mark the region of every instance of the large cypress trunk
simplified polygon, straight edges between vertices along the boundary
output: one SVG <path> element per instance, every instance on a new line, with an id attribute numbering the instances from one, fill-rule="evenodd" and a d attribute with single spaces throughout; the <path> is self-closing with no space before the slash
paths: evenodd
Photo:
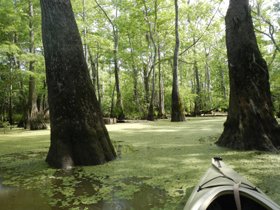
<path id="1" fill-rule="evenodd" d="M 116 155 L 103 121 L 102 114 L 91 81 L 83 53 L 82 43 L 74 17 L 71 5 L 70 0 L 41 0 L 43 41 L 45 56 L 47 79 L 51 127 L 51 143 L 46 161 L 52 166 L 58 168 L 67 168 L 76 165 L 92 165 L 101 164 L 114 159 Z"/>
<path id="2" fill-rule="evenodd" d="M 270 91 L 268 70 L 267 65 L 258 48 L 249 7 L 248 0 L 231 0 L 226 17 L 226 40 L 230 81 L 230 100 L 228 117 L 224 125 L 224 131 L 216 144 L 236 149 L 252 150 L 252 149 L 272 151 L 279 147 L 280 139 L 280 130 L 276 120 L 273 115 L 273 108 Z"/>

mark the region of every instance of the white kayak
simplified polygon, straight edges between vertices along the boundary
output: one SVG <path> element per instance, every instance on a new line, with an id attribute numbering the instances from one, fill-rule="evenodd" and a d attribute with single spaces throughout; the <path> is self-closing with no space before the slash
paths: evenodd
<path id="1" fill-rule="evenodd" d="M 224 163 L 220 157 L 216 157 L 212 159 L 212 165 L 201 180 L 198 186 L 197 185 L 188 200 L 183 210 L 280 210 L 280 206 L 275 203 L 260 190 L 247 180 L 226 165 Z"/>

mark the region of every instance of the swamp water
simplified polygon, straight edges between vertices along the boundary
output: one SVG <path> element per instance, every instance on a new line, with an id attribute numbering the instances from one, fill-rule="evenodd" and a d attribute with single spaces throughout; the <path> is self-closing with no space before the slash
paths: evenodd
<path id="1" fill-rule="evenodd" d="M 72 209 L 105 210 L 152 209 L 158 209 L 163 208 L 165 203 L 168 198 L 168 194 L 162 189 L 150 186 L 144 183 L 146 178 L 140 179 L 136 177 L 131 177 L 119 180 L 115 186 L 110 183 L 110 176 L 99 177 L 94 174 L 86 174 L 82 167 L 77 167 L 69 170 L 54 170 L 53 174 L 48 176 L 48 190 L 42 189 L 23 189 L 19 187 L 9 187 L 2 184 L 2 180 L 0 178 L 0 210 L 45 210 Z M 122 142 L 114 142 L 114 145 L 118 154 L 118 159 L 121 159 L 122 155 L 128 153 L 135 151 L 133 147 L 128 145 L 121 145 Z M 45 154 L 39 153 L 38 154 L 32 153 L 25 154 L 12 154 L 6 155 L 4 159 L 17 157 L 19 159 L 24 160 L 28 160 L 28 157 L 45 156 Z M 14 179 L 20 182 L 25 180 L 17 180 L 16 176 Z M 8 170 L 5 168 L 0 168 L 3 170 Z"/>

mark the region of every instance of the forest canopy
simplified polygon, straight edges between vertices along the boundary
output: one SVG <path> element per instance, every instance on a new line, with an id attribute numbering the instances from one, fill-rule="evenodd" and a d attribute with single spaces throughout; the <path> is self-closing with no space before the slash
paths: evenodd
<path id="1" fill-rule="evenodd" d="M 173 1 L 157 0 L 158 1 L 124 0 L 120 1 L 102 0 L 89 1 L 85 0 L 72 0 L 72 5 L 82 40 L 84 53 L 98 100 L 105 116 L 119 116 L 121 112 L 127 118 L 146 119 L 150 103 L 153 98 L 153 115 L 160 118 L 169 116 L 171 112 L 172 71 L 175 40 L 175 14 Z M 184 108 L 185 114 L 198 115 L 213 111 L 228 111 L 229 84 L 225 38 L 224 16 L 228 2 L 216 0 L 208 1 L 179 1 L 179 29 L 180 43 L 178 65 L 178 80 L 180 95 Z M 30 105 L 37 106 L 38 118 L 48 118 L 48 106 L 46 86 L 45 69 L 41 36 L 41 14 L 39 1 L 25 0 L 2 0 L 0 5 L 0 121 L 12 124 L 24 122 L 31 110 Z M 279 15 L 280 5 L 278 1 L 258 0 L 250 1 L 252 11 L 253 21 L 259 47 L 263 56 L 267 62 L 270 74 L 270 83 L 275 112 L 279 117 L 280 103 L 280 75 L 279 71 L 280 61 L 280 52 L 279 40 L 280 36 Z M 116 85 L 115 68 L 118 68 L 119 85 Z M 153 91 L 155 96 L 151 99 Z M 35 85 L 30 85 L 33 80 Z"/>

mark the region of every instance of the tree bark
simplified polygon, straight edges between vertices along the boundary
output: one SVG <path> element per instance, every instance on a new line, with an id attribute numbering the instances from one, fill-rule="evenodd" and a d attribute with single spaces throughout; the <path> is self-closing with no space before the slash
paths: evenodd
<path id="1" fill-rule="evenodd" d="M 51 128 L 51 143 L 46 160 L 50 166 L 57 168 L 68 168 L 74 165 L 94 165 L 101 164 L 114 159 L 116 154 L 103 121 L 102 113 L 95 95 L 93 86 L 91 82 L 86 62 L 84 57 L 81 39 L 75 20 L 70 0 L 41 0 L 43 45 L 44 47 L 46 68 L 50 114 Z"/>
<path id="2" fill-rule="evenodd" d="M 254 31 L 250 9 L 248 4 L 248 0 L 231 0 L 226 17 L 226 43 L 227 49 L 230 84 L 230 94 L 229 111 L 227 119 L 224 125 L 224 130 L 216 144 L 235 149 L 249 150 L 258 149 L 256 150 L 275 151 L 280 145 L 280 129 L 273 115 L 273 107 L 271 99 L 268 70 L 267 65 L 260 52 L 257 43 Z"/>
<path id="3" fill-rule="evenodd" d="M 179 93 L 178 74 L 178 58 L 180 43 L 178 27 L 178 12 L 179 14 L 178 7 L 178 0 L 174 0 L 175 4 L 175 35 L 176 39 L 175 46 L 174 54 L 173 69 L 173 77 L 172 96 L 172 105 L 171 120 L 172 122 L 176 122 L 185 121 L 184 110 L 183 105 L 180 98 Z"/>

